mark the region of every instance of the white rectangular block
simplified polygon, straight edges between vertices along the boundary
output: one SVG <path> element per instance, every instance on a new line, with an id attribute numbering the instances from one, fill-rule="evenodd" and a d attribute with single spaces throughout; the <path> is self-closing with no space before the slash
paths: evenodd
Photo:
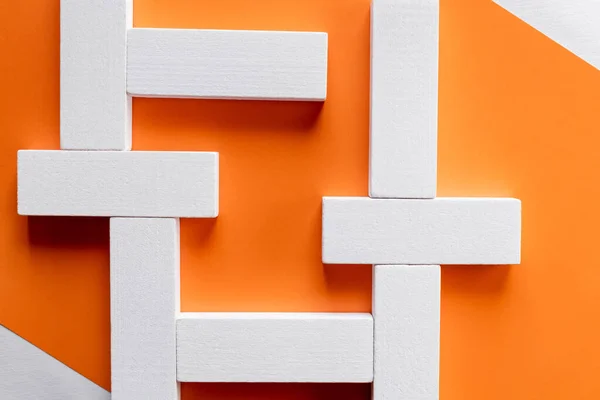
<path id="1" fill-rule="evenodd" d="M 121 152 L 115 151 L 97 152 L 20 150 L 18 154 L 18 214 L 23 215 L 89 216 L 156 217 L 216 217 L 218 213 L 218 153 L 204 152 Z"/>
<path id="2" fill-rule="evenodd" d="M 177 366 L 178 380 L 186 382 L 371 382 L 373 375 L 373 317 L 369 314 L 321 313 L 183 313 L 177 322 Z"/>
<path id="3" fill-rule="evenodd" d="M 61 149 L 89 150 L 131 150 L 131 101 L 126 92 L 126 59 L 127 55 L 126 32 L 132 25 L 132 0 L 60 0 L 60 139 Z"/>
<path id="4" fill-rule="evenodd" d="M 110 218 L 110 286 L 111 308 L 111 362 L 112 400 L 175 400 L 179 398 L 179 389 L 176 377 L 176 317 L 180 310 L 179 219 L 157 218 Z"/>
<path id="5" fill-rule="evenodd" d="M 327 78 L 327 34 L 316 32 L 291 32 L 181 29 L 156 29 L 136 28 L 128 31 L 127 89 L 132 96 L 147 97 L 179 97 L 188 98 L 286 100 L 324 101 L 326 96 Z"/>
<path id="6" fill-rule="evenodd" d="M 369 196 L 376 198 L 434 198 L 436 194 L 437 152 L 439 6 L 439 0 L 373 0 L 371 11 L 371 98 Z"/>
<path id="7" fill-rule="evenodd" d="M 48 400 L 82 399 L 91 400 L 110 400 L 111 396 L 109 392 L 94 383 L 19 336 L 0 325 L 0 399 L 7 400 L 41 399 Z"/>
<path id="8" fill-rule="evenodd" d="M 355 197 L 323 197 L 322 262 L 336 264 L 516 264 L 520 263 L 521 205 L 520 200 L 496 198 L 439 198 L 427 200 L 403 199 L 375 199 Z"/>
<path id="9" fill-rule="evenodd" d="M 440 294 L 441 288 L 440 267 L 436 265 L 424 266 L 376 265 L 373 268 L 373 314 L 375 327 L 373 400 L 404 399 L 435 400 L 439 399 L 440 316 Z"/>

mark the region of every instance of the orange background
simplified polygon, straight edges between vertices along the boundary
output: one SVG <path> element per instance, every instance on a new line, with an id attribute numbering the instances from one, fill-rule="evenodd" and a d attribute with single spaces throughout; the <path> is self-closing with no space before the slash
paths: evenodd
<path id="1" fill-rule="evenodd" d="M 600 318 L 600 255 L 598 251 L 600 151 L 600 72 L 487 0 L 442 0 L 440 30 L 439 147 L 439 196 L 513 196 L 523 200 L 522 265 L 510 267 L 444 267 L 442 275 L 441 400 L 498 399 L 597 399 L 600 394 Z M 134 100 L 134 150 L 218 150 L 221 155 L 221 214 L 216 221 L 182 220 L 182 306 L 185 311 L 370 311 L 371 268 L 363 266 L 323 266 L 320 261 L 320 198 L 325 195 L 367 195 L 368 166 L 369 0 L 135 0 L 135 26 L 144 27 L 312 30 L 329 32 L 329 94 L 325 104 L 139 99 Z M 16 215 L 16 150 L 21 149 L 59 149 L 59 0 L 8 1 L 0 3 L 0 284 L 0 322 L 108 390 L 110 386 L 108 223 L 107 219 L 22 217 Z M 369 399 L 370 385 L 184 384 L 184 399 Z"/>

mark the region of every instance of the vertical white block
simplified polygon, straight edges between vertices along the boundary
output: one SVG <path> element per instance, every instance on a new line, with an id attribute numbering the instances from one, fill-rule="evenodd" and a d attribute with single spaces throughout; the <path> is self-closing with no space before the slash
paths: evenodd
<path id="1" fill-rule="evenodd" d="M 371 11 L 371 100 L 369 193 L 372 198 L 434 198 L 436 194 L 438 85 L 438 52 L 439 0 L 373 0 Z"/>
<path id="2" fill-rule="evenodd" d="M 131 101 L 126 92 L 126 32 L 132 25 L 132 0 L 61 0 L 60 25 L 60 137 L 61 149 L 102 150 L 129 150 L 131 146 Z"/>
<path id="3" fill-rule="evenodd" d="M 176 317 L 180 310 L 179 253 L 179 219 L 153 218 L 110 218 L 110 261 L 111 335 L 112 400 L 174 400 L 179 398 L 179 388 L 176 378 Z"/>
<path id="4" fill-rule="evenodd" d="M 373 400 L 437 400 L 439 396 L 440 299 L 440 267 L 436 265 L 425 266 L 376 265 L 373 268 L 374 363 Z"/>
<path id="5" fill-rule="evenodd" d="M 109 392 L 97 385 L 32 344 L 0 325 L 0 400 L 33 400 L 37 399 L 52 400 L 80 399 L 91 400 L 110 400 L 111 396 Z"/>

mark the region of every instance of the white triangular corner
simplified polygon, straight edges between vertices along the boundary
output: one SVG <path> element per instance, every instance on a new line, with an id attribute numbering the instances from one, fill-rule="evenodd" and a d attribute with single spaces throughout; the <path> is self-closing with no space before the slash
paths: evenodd
<path id="1" fill-rule="evenodd" d="M 596 68 L 600 70 L 600 0 L 492 0 L 497 4 L 525 22 L 577 56 Z"/>
<path id="2" fill-rule="evenodd" d="M 0 325 L 0 399 L 7 400 L 39 399 L 58 400 L 70 399 L 93 400 L 110 400 L 111 396 L 109 392 L 94 383 L 65 365 L 35 346 L 4 327 Z"/>

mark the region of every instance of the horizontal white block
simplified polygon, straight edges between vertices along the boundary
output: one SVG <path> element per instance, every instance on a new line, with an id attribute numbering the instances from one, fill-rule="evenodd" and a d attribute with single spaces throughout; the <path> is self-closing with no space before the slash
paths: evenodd
<path id="1" fill-rule="evenodd" d="M 495 0 L 493 1 L 525 22 L 596 68 L 600 69 L 600 18 L 600 1 L 595 0 Z"/>
<path id="2" fill-rule="evenodd" d="M 388 199 L 375 199 L 355 197 L 323 197 L 322 243 L 323 247 L 322 258 L 323 263 L 342 264 L 516 264 L 520 262 L 521 204 L 519 200 L 496 198 L 439 198 L 428 200 Z"/>
<path id="3" fill-rule="evenodd" d="M 33 399 L 56 400 L 75 399 L 98 400 L 111 400 L 110 393 L 52 357 L 37 347 L 0 325 L 0 400 L 26 400 Z"/>
<path id="4" fill-rule="evenodd" d="M 137 28 L 128 31 L 127 91 L 132 95 L 143 97 L 181 97 L 225 99 L 300 100 L 322 101 L 326 98 L 327 76 L 327 34 L 314 32 L 245 31 L 227 30 L 167 29 L 147 29 Z"/>
<path id="5" fill-rule="evenodd" d="M 371 95 L 369 195 L 376 198 L 432 198 L 436 196 L 437 152 L 438 85 L 439 0 L 373 0 L 371 8 Z"/>
<path id="6" fill-rule="evenodd" d="M 216 217 L 218 213 L 218 153 L 200 152 L 97 152 L 20 150 L 18 154 L 18 214 L 23 215 L 91 216 L 158 217 Z"/>
<path id="7" fill-rule="evenodd" d="M 89 150 L 129 150 L 131 146 L 131 101 L 126 92 L 127 29 L 132 26 L 132 0 L 60 0 L 60 144 L 62 149 Z"/>
<path id="8" fill-rule="evenodd" d="M 373 374 L 373 320 L 371 314 L 317 313 L 183 313 L 177 322 L 177 372 L 179 381 L 192 382 L 371 382 Z"/>
<path id="9" fill-rule="evenodd" d="M 406 399 L 438 400 L 439 396 L 440 322 L 440 304 L 441 276 L 440 267 L 436 265 L 424 266 L 377 265 L 373 266 L 373 294 L 374 340 L 374 367 L 373 400 Z"/>
<path id="10" fill-rule="evenodd" d="M 111 356 L 112 400 L 179 400 L 179 389 L 176 377 L 176 317 L 180 310 L 180 295 L 179 220 L 163 218 L 110 218 L 110 262 Z"/>

